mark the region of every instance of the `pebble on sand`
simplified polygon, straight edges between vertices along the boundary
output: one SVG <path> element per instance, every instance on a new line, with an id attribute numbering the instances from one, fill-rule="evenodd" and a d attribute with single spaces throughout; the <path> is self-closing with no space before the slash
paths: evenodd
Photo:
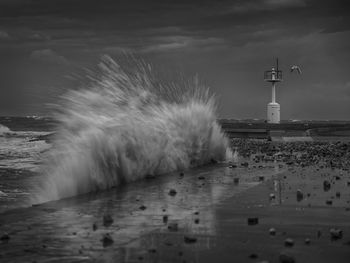
<path id="1" fill-rule="evenodd" d="M 141 210 L 145 210 L 147 207 L 143 205 L 142 205 L 138 208 Z"/>
<path id="2" fill-rule="evenodd" d="M 193 243 L 197 242 L 197 238 L 196 237 L 184 236 L 184 242 L 190 244 L 188 243 Z"/>
<path id="3" fill-rule="evenodd" d="M 271 193 L 269 196 L 270 201 L 275 199 L 275 197 L 276 199 L 275 194 Z"/>
<path id="4" fill-rule="evenodd" d="M 290 238 L 286 238 L 288 239 L 285 239 L 284 243 L 286 247 L 290 247 L 294 246 L 294 240 Z"/>
<path id="5" fill-rule="evenodd" d="M 343 237 L 343 233 L 341 229 L 335 228 L 331 228 L 330 231 L 331 239 L 333 240 L 337 240 L 342 238 Z"/>
<path id="6" fill-rule="evenodd" d="M 331 187 L 331 185 L 329 181 L 327 180 L 326 179 L 323 183 L 323 187 L 324 191 L 329 191 Z"/>
<path id="7" fill-rule="evenodd" d="M 298 188 L 296 195 L 298 203 L 299 202 L 303 200 L 304 196 L 301 190 L 299 189 Z"/>
<path id="8" fill-rule="evenodd" d="M 177 193 L 178 192 L 174 189 L 170 189 L 168 194 L 171 196 L 175 196 Z"/>
<path id="9" fill-rule="evenodd" d="M 112 245 L 114 242 L 113 238 L 111 237 L 109 233 L 106 233 L 101 240 L 101 241 L 103 245 L 103 247 L 106 247 Z"/>
<path id="10" fill-rule="evenodd" d="M 255 217 L 253 218 L 248 218 L 247 221 L 248 225 L 257 225 L 259 222 L 259 218 Z"/>
<path id="11" fill-rule="evenodd" d="M 107 214 L 106 213 L 103 217 L 103 225 L 107 227 L 111 225 L 114 221 L 111 215 Z"/>
<path id="12" fill-rule="evenodd" d="M 282 253 L 284 252 L 280 253 L 279 258 L 280 263 L 294 263 L 296 262 L 293 256 L 286 253 Z"/>
<path id="13" fill-rule="evenodd" d="M 178 224 L 173 222 L 174 223 L 170 223 L 168 226 L 168 229 L 171 231 L 175 231 L 173 232 L 178 231 Z"/>
<path id="14" fill-rule="evenodd" d="M 6 233 L 4 233 L 0 238 L 1 241 L 6 241 L 10 240 L 10 236 Z"/>
<path id="15" fill-rule="evenodd" d="M 274 228 L 270 228 L 269 230 L 269 234 L 275 236 L 276 234 L 276 229 Z"/>
<path id="16" fill-rule="evenodd" d="M 307 238 L 304 240 L 305 244 L 309 245 L 311 242 L 309 238 Z"/>

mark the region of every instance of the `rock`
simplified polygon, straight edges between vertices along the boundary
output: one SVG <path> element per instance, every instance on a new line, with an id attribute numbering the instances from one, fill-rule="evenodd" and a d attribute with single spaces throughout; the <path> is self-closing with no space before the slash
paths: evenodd
<path id="1" fill-rule="evenodd" d="M 259 181 L 264 181 L 265 179 L 265 177 L 263 176 L 259 176 Z"/>
<path id="2" fill-rule="evenodd" d="M 249 165 L 249 163 L 248 162 L 245 162 L 241 163 L 241 166 L 246 167 L 250 166 Z"/>
<path id="3" fill-rule="evenodd" d="M 248 218 L 247 221 L 248 225 L 257 225 L 259 223 L 259 219 L 256 217 L 252 218 Z"/>
<path id="4" fill-rule="evenodd" d="M 342 238 L 343 237 L 343 233 L 341 229 L 335 228 L 331 228 L 330 231 L 331 239 L 333 240 L 337 240 Z"/>
<path id="5" fill-rule="evenodd" d="M 193 214 L 195 215 L 199 215 L 199 212 L 197 211 Z"/>
<path id="6" fill-rule="evenodd" d="M 168 226 L 168 230 L 170 231 L 174 231 L 172 232 L 178 231 L 178 224 L 173 222 L 174 223 L 170 223 Z"/>
<path id="7" fill-rule="evenodd" d="M 200 220 L 198 219 L 196 219 L 194 220 L 195 224 L 198 224 Z"/>
<path id="8" fill-rule="evenodd" d="M 327 180 L 326 179 L 323 183 L 323 187 L 324 191 L 329 191 L 331 187 L 331 185 L 329 181 Z"/>
<path id="9" fill-rule="evenodd" d="M 166 223 L 167 223 L 168 219 L 168 217 L 169 216 L 165 215 L 163 217 L 163 222 Z"/>
<path id="10" fill-rule="evenodd" d="M 103 242 L 103 247 L 106 247 L 111 245 L 115 242 L 114 241 L 110 235 L 109 233 L 106 233 L 101 240 L 102 244 Z"/>
<path id="11" fill-rule="evenodd" d="M 302 201 L 304 197 L 302 191 L 299 189 L 298 189 L 296 194 L 297 200 L 298 202 Z"/>
<path id="12" fill-rule="evenodd" d="M 276 229 L 274 228 L 270 228 L 269 230 L 269 234 L 273 236 L 277 235 L 276 234 Z"/>
<path id="13" fill-rule="evenodd" d="M 254 253 L 253 253 L 249 255 L 249 258 L 254 259 L 258 258 L 258 255 Z"/>
<path id="14" fill-rule="evenodd" d="M 309 245 L 311 241 L 310 240 L 309 238 L 306 238 L 304 241 L 306 245 Z"/>
<path id="15" fill-rule="evenodd" d="M 147 179 L 154 179 L 157 177 L 153 174 L 148 174 L 144 177 Z"/>
<path id="16" fill-rule="evenodd" d="M 1 241 L 9 241 L 10 240 L 10 236 L 6 233 L 4 233 L 0 238 Z"/>
<path id="17" fill-rule="evenodd" d="M 145 210 L 147 207 L 144 205 L 142 205 L 138 208 L 141 210 Z"/>
<path id="18" fill-rule="evenodd" d="M 228 167 L 230 168 L 237 168 L 237 165 L 233 164 Z"/>
<path id="19" fill-rule="evenodd" d="M 196 237 L 184 236 L 184 242 L 190 244 L 188 243 L 193 243 L 197 242 L 197 238 Z"/>
<path id="20" fill-rule="evenodd" d="M 275 195 L 276 194 L 271 193 L 269 196 L 270 201 L 274 200 L 276 198 Z"/>
<path id="21" fill-rule="evenodd" d="M 175 196 L 177 193 L 178 192 L 174 189 L 170 189 L 169 193 L 167 193 L 171 196 Z"/>
<path id="22" fill-rule="evenodd" d="M 317 232 L 317 238 L 320 238 L 322 234 L 322 233 L 319 229 Z"/>
<path id="23" fill-rule="evenodd" d="M 326 200 L 326 204 L 328 205 L 332 205 L 333 203 L 333 201 L 331 200 Z"/>
<path id="24" fill-rule="evenodd" d="M 103 217 L 103 225 L 106 227 L 110 226 L 114 221 L 111 215 L 107 214 L 106 213 Z"/>
<path id="25" fill-rule="evenodd" d="M 284 243 L 286 247 L 290 247 L 294 246 L 294 240 L 290 238 L 286 238 L 288 239 L 285 239 Z"/>
<path id="26" fill-rule="evenodd" d="M 294 263 L 296 262 L 293 256 L 283 252 L 281 254 L 280 252 L 279 259 L 280 263 Z"/>
<path id="27" fill-rule="evenodd" d="M 182 172 L 181 171 L 179 175 L 181 176 L 179 177 L 184 177 L 184 173 Z"/>

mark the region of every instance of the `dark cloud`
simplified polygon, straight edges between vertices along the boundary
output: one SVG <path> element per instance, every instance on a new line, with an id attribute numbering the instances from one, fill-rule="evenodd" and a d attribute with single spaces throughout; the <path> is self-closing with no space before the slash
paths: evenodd
<path id="1" fill-rule="evenodd" d="M 1 87 L 28 85 L 26 94 L 37 90 L 38 84 L 45 86 L 62 85 L 59 74 L 66 66 L 70 70 L 77 66 L 85 67 L 95 64 L 100 56 L 106 53 L 118 56 L 125 51 L 136 53 L 165 68 L 177 69 L 189 75 L 199 73 L 219 96 L 219 114 L 224 117 L 265 117 L 265 103 L 269 100 L 269 93 L 261 77 L 262 71 L 270 68 L 276 56 L 280 58 L 281 66 L 286 73 L 286 80 L 281 84 L 283 92 L 278 95 L 282 105 L 282 118 L 303 118 L 303 109 L 305 115 L 321 118 L 326 114 L 314 107 L 325 100 L 319 96 L 329 96 L 326 91 L 330 85 L 337 91 L 330 101 L 332 106 L 329 115 L 336 114 L 349 119 L 348 114 L 344 110 L 350 103 L 348 96 L 344 96 L 345 83 L 349 83 L 350 39 L 350 13 L 345 0 L 320 1 L 316 0 L 129 0 L 121 1 L 107 0 L 0 0 L 0 83 Z M 287 75 L 289 64 L 300 64 L 303 68 L 302 82 Z M 19 82 L 19 78 L 2 77 L 5 71 L 28 76 L 25 83 Z M 318 94 L 312 105 L 308 105 L 307 100 L 312 94 L 311 89 Z M 46 97 L 50 89 L 40 88 L 41 97 Z M 292 104 L 299 99 L 301 106 L 297 110 Z"/>

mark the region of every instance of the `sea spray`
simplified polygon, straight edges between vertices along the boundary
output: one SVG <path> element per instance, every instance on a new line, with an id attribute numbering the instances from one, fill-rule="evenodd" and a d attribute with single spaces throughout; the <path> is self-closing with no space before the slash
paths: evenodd
<path id="1" fill-rule="evenodd" d="M 227 144 L 228 142 L 216 121 L 214 97 L 208 94 L 208 89 L 199 85 L 198 81 L 178 83 L 163 83 L 155 77 L 150 66 L 144 62 L 132 59 L 132 69 L 123 67 L 108 56 L 104 56 L 96 72 L 90 72 L 87 77 L 89 81 L 84 88 L 67 92 L 56 107 L 55 116 L 58 126 L 52 149 L 49 154 L 47 164 L 44 169 L 46 180 L 39 192 L 35 202 L 40 202 L 59 199 L 99 190 L 107 189 L 120 184 L 134 181 L 150 175 L 158 176 L 167 173 L 209 163 L 213 160 L 222 161 L 233 156 Z"/>

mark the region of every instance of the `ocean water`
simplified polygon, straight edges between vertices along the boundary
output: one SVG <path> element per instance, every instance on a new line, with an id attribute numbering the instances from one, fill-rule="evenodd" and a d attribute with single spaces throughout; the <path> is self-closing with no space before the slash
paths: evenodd
<path id="1" fill-rule="evenodd" d="M 126 65 L 118 63 L 106 55 L 95 71 L 89 71 L 80 88 L 68 92 L 62 96 L 53 109 L 51 119 L 33 116 L 24 118 L 0 118 L 1 169 L 0 200 L 0 209 L 4 210 L 16 207 L 49 201 L 107 189 L 147 177 L 160 176 L 176 171 L 185 170 L 214 162 L 223 162 L 233 158 L 228 141 L 217 122 L 215 99 L 206 87 L 202 86 L 196 78 L 179 83 L 167 83 L 157 77 L 151 66 L 142 61 L 131 59 Z"/>
<path id="2" fill-rule="evenodd" d="M 52 123 L 49 119 L 41 118 L 34 116 L 26 117 L 0 117 L 0 212 L 10 209 L 29 205 L 31 196 L 34 194 L 35 188 L 42 178 L 39 171 L 42 164 L 42 156 L 51 149 L 51 145 L 45 141 L 45 136 L 52 134 Z"/>

